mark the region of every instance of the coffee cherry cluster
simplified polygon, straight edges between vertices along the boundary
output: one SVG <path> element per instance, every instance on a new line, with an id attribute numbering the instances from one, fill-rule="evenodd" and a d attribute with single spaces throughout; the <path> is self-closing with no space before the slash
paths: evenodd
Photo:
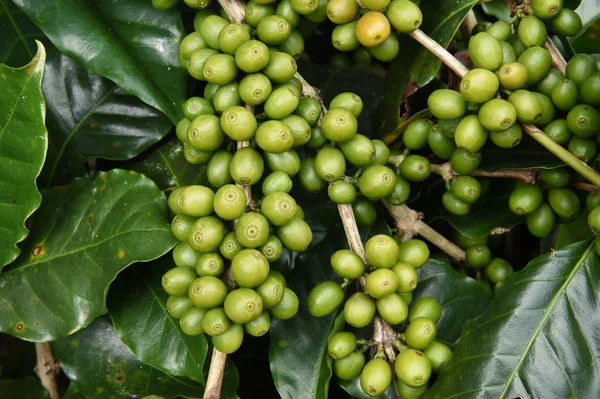
<path id="1" fill-rule="evenodd" d="M 271 316 L 283 320 L 291 318 L 297 313 L 299 302 L 294 292 L 286 287 L 285 278 L 278 272 L 270 269 L 269 264 L 277 260 L 282 254 L 283 245 L 296 248 L 299 242 L 309 240 L 310 230 L 301 219 L 297 218 L 298 210 L 294 200 L 287 193 L 275 192 L 264 197 L 263 204 L 269 203 L 264 212 L 245 212 L 247 200 L 244 191 L 236 185 L 224 185 L 215 192 L 204 186 L 196 185 L 176 189 L 170 194 L 168 204 L 175 216 L 172 222 L 172 230 L 176 238 L 182 241 L 173 249 L 173 258 L 177 267 L 168 271 L 163 277 L 162 286 L 170 296 L 167 302 L 167 310 L 172 317 L 179 319 L 183 332 L 192 336 L 204 334 L 211 336 L 215 347 L 225 353 L 232 353 L 240 347 L 245 332 L 253 336 L 263 336 L 269 329 Z M 231 276 L 235 282 L 226 281 L 237 288 L 230 290 L 223 280 L 226 263 L 230 266 Z M 276 235 L 270 233 L 270 222 L 277 226 Z M 236 219 L 237 223 L 230 232 L 227 223 Z"/>
<path id="2" fill-rule="evenodd" d="M 399 335 L 398 348 L 403 349 L 395 365 L 397 378 L 409 388 L 416 389 L 427 385 L 432 368 L 437 371 L 442 363 L 450 358 L 452 352 L 445 345 L 435 341 L 437 331 L 436 324 L 441 315 L 441 305 L 434 298 L 420 298 L 409 311 L 408 305 L 412 302 L 412 292 L 417 287 L 418 276 L 416 270 L 424 266 L 429 257 L 429 249 L 423 241 L 414 239 L 398 245 L 395 239 L 386 235 L 380 234 L 370 238 L 365 245 L 367 264 L 355 253 L 349 250 L 338 250 L 331 257 L 330 262 L 333 270 L 344 282 L 330 280 L 321 282 L 310 291 L 307 300 L 308 311 L 315 317 L 324 317 L 334 312 L 344 304 L 343 312 L 346 323 L 353 328 L 366 328 L 377 315 L 390 325 L 396 326 L 408 319 L 409 323 L 405 333 Z M 371 396 L 377 396 L 383 393 L 391 383 L 392 373 L 381 348 L 373 359 L 367 362 L 363 352 L 373 344 L 358 340 L 352 331 L 342 331 L 332 336 L 328 342 L 328 351 L 334 360 L 333 371 L 339 379 L 350 380 L 360 375 L 361 386 L 364 392 Z M 362 279 L 361 289 L 351 295 L 344 303 L 345 295 L 344 289 L 357 279 Z M 431 347 L 430 356 L 425 350 Z"/>
<path id="3" fill-rule="evenodd" d="M 333 31 L 331 38 L 334 48 L 342 52 L 353 52 L 353 57 L 357 63 L 365 63 L 365 59 L 372 57 L 383 62 L 390 61 L 399 53 L 398 33 L 410 33 L 419 28 L 422 22 L 422 13 L 418 6 L 409 0 L 367 0 L 359 2 L 364 8 L 359 8 L 357 0 L 331 0 L 327 2 L 321 1 L 320 4 L 326 3 L 326 15 L 329 20 L 337 25 Z"/>

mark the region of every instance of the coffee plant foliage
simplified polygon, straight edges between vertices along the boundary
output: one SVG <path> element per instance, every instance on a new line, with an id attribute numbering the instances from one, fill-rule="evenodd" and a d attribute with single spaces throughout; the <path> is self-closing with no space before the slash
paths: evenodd
<path id="1" fill-rule="evenodd" d="M 259 398 L 532 398 L 600 397 L 600 237 L 600 179 L 597 149 L 600 142 L 600 16 L 587 16 L 585 25 L 576 12 L 582 1 L 562 0 L 360 0 L 0 0 L 0 398 L 95 398 Z M 39 364 L 44 349 L 51 349 L 57 363 Z"/>

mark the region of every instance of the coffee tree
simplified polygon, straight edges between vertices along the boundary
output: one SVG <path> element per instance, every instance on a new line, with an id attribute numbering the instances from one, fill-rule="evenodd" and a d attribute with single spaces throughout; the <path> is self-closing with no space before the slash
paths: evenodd
<path id="1" fill-rule="evenodd" d="M 489 1 L 327 0 L 152 0 L 94 1 L 0 0 L 0 74 L 3 90 L 0 99 L 0 232 L 0 390 L 3 398 L 344 398 L 461 398 L 598 397 L 600 225 L 600 178 L 597 161 L 600 127 L 600 53 L 595 22 L 585 26 L 576 11 L 582 2 L 562 0 Z"/>

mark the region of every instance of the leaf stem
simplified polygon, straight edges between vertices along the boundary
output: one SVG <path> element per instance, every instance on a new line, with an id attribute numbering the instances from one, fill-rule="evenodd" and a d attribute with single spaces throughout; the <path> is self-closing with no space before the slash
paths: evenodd
<path id="1" fill-rule="evenodd" d="M 398 230 L 404 232 L 403 241 L 406 236 L 411 238 L 416 234 L 421 236 L 436 246 L 456 261 L 461 263 L 465 258 L 465 253 L 464 251 L 421 220 L 420 214 L 405 205 L 395 206 L 383 201 L 390 215 L 394 220 Z"/>
<path id="2" fill-rule="evenodd" d="M 556 69 L 563 75 L 565 75 L 567 62 L 563 57 L 559 50 L 552 40 L 549 37 L 544 46 L 550 53 L 552 58 L 552 63 L 555 69 Z"/>
<path id="3" fill-rule="evenodd" d="M 591 168 L 549 137 L 535 126 L 530 124 L 523 124 L 523 129 L 535 140 L 556 156 L 597 187 L 600 187 L 600 175 Z M 420 30 L 417 30 L 410 35 L 435 55 L 461 78 L 469 71 L 466 67 L 444 48 Z"/>
<path id="4" fill-rule="evenodd" d="M 46 342 L 38 342 L 35 344 L 37 359 L 37 363 L 35 369 L 36 374 L 38 375 L 44 388 L 48 391 L 52 399 L 60 399 L 60 395 L 57 382 L 56 377 L 61 368 L 60 362 L 54 357 L 51 344 Z"/>

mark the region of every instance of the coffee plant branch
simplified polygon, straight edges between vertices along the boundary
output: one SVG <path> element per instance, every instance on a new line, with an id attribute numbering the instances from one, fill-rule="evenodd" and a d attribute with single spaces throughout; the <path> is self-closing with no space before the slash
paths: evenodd
<path id="1" fill-rule="evenodd" d="M 600 187 L 600 175 L 586 164 L 548 136 L 535 126 L 531 124 L 523 124 L 522 127 L 531 137 L 585 178 L 596 187 Z M 417 41 L 440 59 L 445 64 L 461 78 L 465 76 L 469 71 L 464 65 L 445 49 L 420 30 L 417 30 L 409 35 Z"/>
<path id="2" fill-rule="evenodd" d="M 59 399 L 60 397 L 56 376 L 59 372 L 61 367 L 60 363 L 54 356 L 51 344 L 46 342 L 39 342 L 35 344 L 37 360 L 35 371 L 39 377 L 44 388 L 49 392 L 51 399 Z"/>

